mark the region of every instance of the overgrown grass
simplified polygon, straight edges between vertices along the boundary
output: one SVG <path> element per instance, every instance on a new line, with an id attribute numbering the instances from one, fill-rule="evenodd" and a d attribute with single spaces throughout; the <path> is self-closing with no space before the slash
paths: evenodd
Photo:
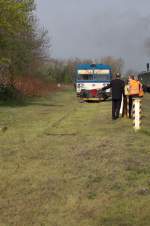
<path id="1" fill-rule="evenodd" d="M 132 121 L 125 118 L 112 122 L 111 117 L 111 102 L 93 103 L 79 103 L 76 98 L 74 92 L 70 90 L 51 94 L 48 98 L 33 99 L 21 106 L 1 106 L 0 111 L 0 120 L 1 128 L 6 127 L 6 129 L 0 131 L 0 226 L 78 226 L 149 226 L 150 218 L 150 139 L 150 104 L 150 96 L 146 95 L 143 102 L 143 129 L 139 132 L 135 133 L 132 127 Z"/>

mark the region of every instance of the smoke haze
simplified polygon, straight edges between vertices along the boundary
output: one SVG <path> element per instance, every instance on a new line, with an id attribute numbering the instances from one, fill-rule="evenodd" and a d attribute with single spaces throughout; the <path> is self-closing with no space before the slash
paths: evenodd
<path id="1" fill-rule="evenodd" d="M 125 62 L 125 69 L 141 70 L 145 70 L 145 64 L 150 61 L 150 14 L 149 10 L 150 6 L 150 0 L 144 0 L 143 1 L 137 0 L 95 0 L 37 0 L 37 5 L 38 15 L 41 24 L 47 28 L 51 37 L 52 51 L 51 56 L 58 58 L 76 58 L 74 57 L 83 58 L 100 59 L 103 57 L 108 56 L 121 57 Z"/>

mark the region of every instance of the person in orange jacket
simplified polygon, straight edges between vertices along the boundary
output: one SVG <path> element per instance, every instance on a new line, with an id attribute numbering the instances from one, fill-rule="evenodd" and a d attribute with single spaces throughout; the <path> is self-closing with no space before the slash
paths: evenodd
<path id="1" fill-rule="evenodd" d="M 133 98 L 142 97 L 143 97 L 144 94 L 141 82 L 137 79 L 136 78 L 134 75 L 130 75 L 129 78 L 129 118 L 132 118 L 132 110 Z"/>

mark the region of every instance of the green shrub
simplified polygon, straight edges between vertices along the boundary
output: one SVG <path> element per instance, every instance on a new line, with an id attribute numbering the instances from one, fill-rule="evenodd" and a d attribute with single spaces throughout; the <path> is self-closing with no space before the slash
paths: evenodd
<path id="1" fill-rule="evenodd" d="M 8 85 L 2 84 L 0 84 L 0 100 L 3 101 L 13 100 L 17 100 L 23 97 L 22 96 L 22 95 L 19 90 L 18 90 L 12 85 L 10 85 L 6 84 Z"/>

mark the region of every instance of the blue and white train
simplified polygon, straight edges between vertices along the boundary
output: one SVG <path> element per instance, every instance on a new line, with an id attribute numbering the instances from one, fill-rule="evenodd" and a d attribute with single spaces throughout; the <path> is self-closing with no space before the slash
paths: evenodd
<path id="1" fill-rule="evenodd" d="M 97 101 L 98 101 L 102 99 L 104 100 L 111 96 L 111 90 L 109 89 L 103 92 L 100 91 L 100 89 L 108 84 L 109 84 L 112 79 L 111 67 L 109 65 L 101 64 L 78 64 L 76 68 L 77 73 L 76 74 L 76 79 L 75 84 L 77 96 L 86 101 L 92 101 L 90 100 Z"/>

